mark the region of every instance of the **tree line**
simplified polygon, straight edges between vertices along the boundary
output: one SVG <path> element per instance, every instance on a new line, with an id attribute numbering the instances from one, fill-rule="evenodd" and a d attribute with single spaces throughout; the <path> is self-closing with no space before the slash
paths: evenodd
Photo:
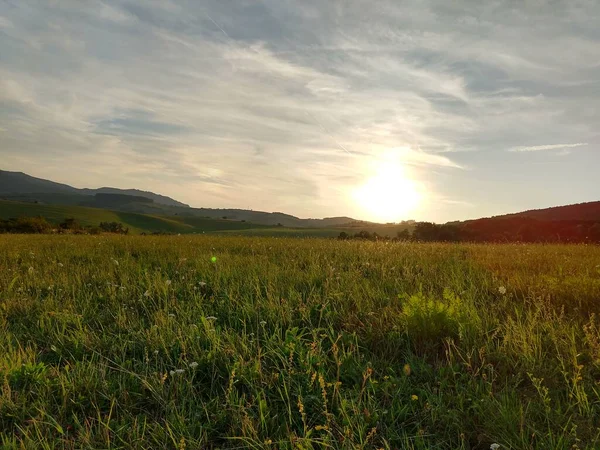
<path id="1" fill-rule="evenodd" d="M 18 218 L 11 218 L 6 220 L 0 219 L 0 233 L 37 234 L 96 234 L 107 233 L 127 235 L 130 231 L 122 223 L 116 222 L 102 222 L 97 226 L 86 226 L 79 224 L 75 218 L 67 218 L 62 222 L 57 225 L 50 223 L 43 217 L 20 217 Z"/>

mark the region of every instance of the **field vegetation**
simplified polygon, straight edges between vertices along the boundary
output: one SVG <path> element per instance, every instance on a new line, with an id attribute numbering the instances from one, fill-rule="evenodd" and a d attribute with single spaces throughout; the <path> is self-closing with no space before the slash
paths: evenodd
<path id="1" fill-rule="evenodd" d="M 447 244 L 232 236 L 0 235 L 0 445 L 4 448 L 98 448 L 411 449 L 600 449 L 600 246 Z"/>

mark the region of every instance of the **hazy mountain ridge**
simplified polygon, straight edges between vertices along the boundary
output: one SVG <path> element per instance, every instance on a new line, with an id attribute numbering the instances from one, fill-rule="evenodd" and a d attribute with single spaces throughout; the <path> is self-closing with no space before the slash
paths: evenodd
<path id="1" fill-rule="evenodd" d="M 211 208 L 194 208 L 168 197 L 151 192 L 134 189 L 121 189 L 106 187 L 95 189 L 78 189 L 71 186 L 33 177 L 21 172 L 0 171 L 0 196 L 9 200 L 62 205 L 72 205 L 102 208 L 108 207 L 118 211 L 169 216 L 194 217 L 232 220 L 249 222 L 264 225 L 306 228 L 325 228 L 347 224 L 356 220 L 349 217 L 333 217 L 321 219 L 302 219 L 286 213 L 258 211 L 230 208 L 219 209 Z M 122 198 L 117 202 L 107 204 L 105 195 L 98 196 L 95 194 L 117 194 L 131 196 L 129 203 Z M 139 196 L 152 200 L 152 202 L 140 201 Z"/>
<path id="2" fill-rule="evenodd" d="M 169 197 L 142 190 L 132 189 L 122 189 L 107 187 L 95 189 L 84 188 L 80 189 L 64 184 L 31 176 L 22 172 L 13 172 L 0 170 L 0 195 L 44 194 L 76 194 L 88 196 L 93 196 L 98 193 L 103 194 L 122 194 L 152 199 L 156 203 L 170 206 L 189 207 L 188 205 L 177 201 Z"/>

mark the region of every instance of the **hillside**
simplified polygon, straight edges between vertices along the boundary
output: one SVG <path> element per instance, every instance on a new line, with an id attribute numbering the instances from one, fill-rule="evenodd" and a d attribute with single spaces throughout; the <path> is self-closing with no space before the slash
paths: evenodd
<path id="1" fill-rule="evenodd" d="M 591 202 L 540 209 L 527 211 L 495 217 L 493 218 L 509 218 L 520 217 L 546 221 L 591 221 L 600 222 L 600 201 Z"/>
<path id="2" fill-rule="evenodd" d="M 102 222 L 120 222 L 134 234 L 158 232 L 167 233 L 195 233 L 212 232 L 222 230 L 241 230 L 262 227 L 259 225 L 248 223 L 214 219 L 166 217 L 141 214 L 95 208 L 67 205 L 47 205 L 0 200 L 0 219 L 41 216 L 51 223 L 56 224 L 63 222 L 67 218 L 73 218 L 83 226 L 97 226 Z"/>
<path id="3" fill-rule="evenodd" d="M 21 172 L 12 172 L 0 170 L 0 195 L 5 196 L 20 196 L 28 194 L 41 194 L 45 196 L 46 200 L 56 202 L 61 200 L 60 196 L 52 198 L 51 194 L 63 194 L 77 195 L 88 197 L 98 194 L 120 194 L 143 197 L 153 200 L 155 203 L 168 206 L 174 206 L 187 208 L 187 205 L 168 197 L 150 192 L 133 189 L 121 189 L 106 187 L 95 189 L 79 189 L 68 185 L 30 176 Z M 86 199 L 83 197 L 82 201 Z"/>
<path id="4" fill-rule="evenodd" d="M 341 226 L 354 221 L 351 217 L 336 217 L 320 219 L 304 219 L 280 212 L 270 212 L 239 209 L 194 208 L 170 198 L 156 193 L 132 189 L 119 189 L 108 187 L 104 187 L 97 189 L 79 189 L 66 185 L 30 176 L 20 172 L 0 171 L 0 198 L 12 201 L 38 203 L 53 205 L 73 205 L 97 208 L 108 208 L 119 211 L 142 214 L 175 217 L 214 219 L 225 219 L 231 221 L 243 221 L 266 226 L 276 226 L 280 224 L 286 227 L 311 228 L 325 228 Z M 107 195 L 129 196 L 130 198 L 121 197 L 118 202 L 114 196 L 111 203 Z M 142 199 L 148 199 L 153 201 L 149 202 Z"/>
<path id="5" fill-rule="evenodd" d="M 13 195 L 35 193 L 77 194 L 78 190 L 65 184 L 56 183 L 51 181 L 33 177 L 21 172 L 12 172 L 0 170 L 0 195 Z"/>

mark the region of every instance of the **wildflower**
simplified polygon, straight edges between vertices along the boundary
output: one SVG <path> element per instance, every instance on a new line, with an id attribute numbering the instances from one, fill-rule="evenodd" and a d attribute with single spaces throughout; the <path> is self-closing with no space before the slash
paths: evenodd
<path id="1" fill-rule="evenodd" d="M 117 266 L 119 266 L 119 264 L 118 260 L 114 259 L 113 258 L 113 263 Z"/>
<path id="2" fill-rule="evenodd" d="M 172 376 L 176 375 L 175 374 L 175 371 L 172 370 L 168 373 Z"/>
<path id="3" fill-rule="evenodd" d="M 211 258 L 211 262 L 216 263 L 217 259 L 216 256 L 214 256 Z"/>
<path id="4" fill-rule="evenodd" d="M 499 293 L 503 295 L 505 295 L 507 291 L 506 287 L 502 286 L 501 285 L 498 289 Z"/>
<path id="5" fill-rule="evenodd" d="M 57 265 L 59 266 L 57 267 L 63 267 L 63 264 L 59 262 Z"/>
<path id="6" fill-rule="evenodd" d="M 406 376 L 409 376 L 411 373 L 411 368 L 409 364 L 405 364 L 403 368 L 403 370 Z"/>
<path id="7" fill-rule="evenodd" d="M 155 356 L 158 355 L 159 351 L 157 350 L 155 350 L 154 353 Z"/>
<path id="8" fill-rule="evenodd" d="M 168 314 L 168 317 L 173 318 L 175 317 L 175 314 Z"/>
<path id="9" fill-rule="evenodd" d="M 195 362 L 190 363 L 189 366 L 192 370 L 193 369 L 197 368 L 199 364 L 198 363 L 194 361 Z"/>
<path id="10" fill-rule="evenodd" d="M 150 295 L 151 295 L 149 290 L 146 290 L 144 294 L 143 293 L 144 297 L 150 297 Z"/>
<path id="11" fill-rule="evenodd" d="M 208 316 L 207 315 L 206 320 L 212 321 L 217 320 L 217 317 L 213 316 Z"/>
<path id="12" fill-rule="evenodd" d="M 183 369 L 176 369 L 175 372 L 177 374 L 181 374 L 185 372 L 185 370 Z"/>
<path id="13" fill-rule="evenodd" d="M 206 286 L 206 283 L 202 281 L 198 283 L 200 287 L 202 287 Z"/>
<path id="14" fill-rule="evenodd" d="M 166 280 L 166 285 L 169 286 L 172 284 L 171 280 L 167 279 L 169 280 Z"/>
<path id="15" fill-rule="evenodd" d="M 417 395 L 413 394 L 412 396 L 411 394 L 411 400 L 414 401 L 418 401 L 419 397 Z"/>
<path id="16" fill-rule="evenodd" d="M 265 326 L 267 322 L 263 320 L 261 322 L 260 320 L 260 325 L 264 327 Z"/>
<path id="17" fill-rule="evenodd" d="M 500 445 L 496 443 L 493 443 L 492 445 L 491 443 L 490 450 L 498 450 L 500 447 Z"/>

